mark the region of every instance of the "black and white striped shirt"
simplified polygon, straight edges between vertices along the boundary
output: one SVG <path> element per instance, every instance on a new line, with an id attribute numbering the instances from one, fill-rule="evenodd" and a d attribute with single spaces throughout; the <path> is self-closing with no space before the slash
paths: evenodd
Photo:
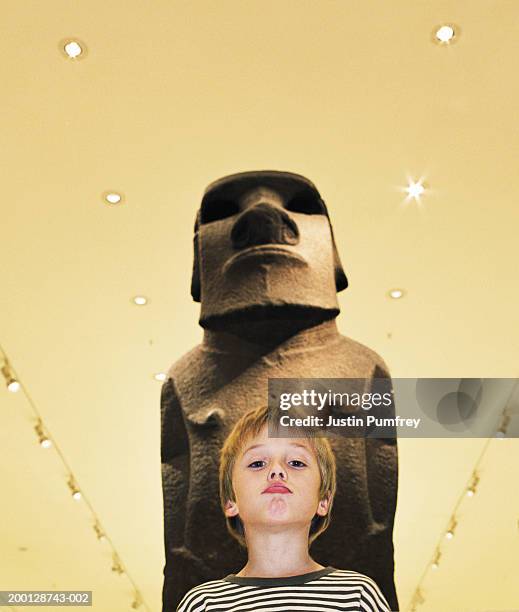
<path id="1" fill-rule="evenodd" d="M 210 581 L 193 588 L 185 595 L 177 608 L 177 612 L 248 612 L 260 610 L 264 612 L 293 612 L 297 611 L 316 612 L 358 611 L 365 612 L 390 612 L 389 606 L 374 580 L 358 572 L 338 569 L 329 566 L 320 570 L 296 576 L 281 578 L 265 578 L 241 577 L 231 574 L 222 579 Z"/>

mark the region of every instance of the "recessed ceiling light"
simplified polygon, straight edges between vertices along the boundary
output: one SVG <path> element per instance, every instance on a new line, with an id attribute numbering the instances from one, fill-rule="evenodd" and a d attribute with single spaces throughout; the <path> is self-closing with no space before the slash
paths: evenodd
<path id="1" fill-rule="evenodd" d="M 450 24 L 442 24 L 434 28 L 433 33 L 433 38 L 434 42 L 440 45 L 447 45 L 453 43 L 459 35 L 459 28 L 453 24 L 449 23 Z"/>
<path id="2" fill-rule="evenodd" d="M 75 60 L 83 59 L 86 55 L 86 45 L 82 42 L 76 38 L 70 38 L 60 41 L 59 47 L 61 51 L 66 57 L 70 59 Z"/>
<path id="3" fill-rule="evenodd" d="M 140 296 L 136 296 L 133 298 L 133 302 L 137 305 L 145 305 L 148 303 L 148 299 L 144 296 L 142 296 L 138 295 Z"/>
<path id="4" fill-rule="evenodd" d="M 70 58 L 74 58 L 78 56 L 82 53 L 82 49 L 80 45 L 76 41 L 72 41 L 68 43 L 64 46 L 64 48 L 66 53 Z"/>
<path id="5" fill-rule="evenodd" d="M 406 292 L 402 289 L 398 288 L 394 288 L 388 292 L 389 297 L 390 297 L 394 299 L 399 299 L 403 297 L 405 293 Z"/>
<path id="6" fill-rule="evenodd" d="M 104 200 L 108 203 L 112 205 L 122 203 L 122 196 L 120 193 L 114 192 L 107 192 L 104 196 Z"/>
<path id="7" fill-rule="evenodd" d="M 408 198 L 413 198 L 418 201 L 425 191 L 424 184 L 420 181 L 417 182 L 411 181 L 405 190 L 408 194 Z"/>
<path id="8" fill-rule="evenodd" d="M 154 375 L 155 380 L 160 381 L 165 381 L 167 376 L 164 372 L 159 372 Z"/>
<path id="9" fill-rule="evenodd" d="M 432 192 L 426 180 L 426 173 L 422 174 L 418 179 L 413 178 L 409 173 L 406 173 L 406 181 L 407 185 L 405 187 L 402 185 L 398 187 L 398 191 L 402 192 L 407 194 L 400 204 L 401 207 L 408 206 L 411 200 L 415 201 L 418 209 L 421 209 L 423 205 L 421 198 L 427 196 Z"/>

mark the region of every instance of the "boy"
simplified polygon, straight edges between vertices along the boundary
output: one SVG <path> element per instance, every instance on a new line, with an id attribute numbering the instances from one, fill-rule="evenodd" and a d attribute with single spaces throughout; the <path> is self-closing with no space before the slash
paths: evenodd
<path id="1" fill-rule="evenodd" d="M 177 612 L 236 612 L 257 610 L 287 612 L 297 610 L 316 612 L 356 611 L 371 612 L 390 612 L 388 604 L 374 581 L 363 574 L 318 564 L 310 557 L 309 546 L 328 526 L 336 486 L 335 459 L 329 441 L 322 437 L 274 438 L 268 436 L 268 407 L 261 407 L 242 415 L 225 441 L 220 458 L 220 497 L 229 532 L 248 550 L 248 561 L 241 570 L 222 579 L 206 582 L 190 590 L 177 607 Z"/>

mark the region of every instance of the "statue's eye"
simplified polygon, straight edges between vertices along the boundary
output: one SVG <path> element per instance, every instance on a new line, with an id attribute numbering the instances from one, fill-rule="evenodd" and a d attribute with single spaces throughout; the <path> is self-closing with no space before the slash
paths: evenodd
<path id="1" fill-rule="evenodd" d="M 311 193 L 307 192 L 303 192 L 295 195 L 293 198 L 289 200 L 285 206 L 287 210 L 294 212 L 306 214 L 325 214 L 325 211 L 322 202 Z"/>
<path id="2" fill-rule="evenodd" d="M 204 203 L 201 210 L 201 224 L 211 223 L 211 222 L 224 219 L 238 213 L 239 209 L 238 205 L 232 200 L 214 200 Z"/>

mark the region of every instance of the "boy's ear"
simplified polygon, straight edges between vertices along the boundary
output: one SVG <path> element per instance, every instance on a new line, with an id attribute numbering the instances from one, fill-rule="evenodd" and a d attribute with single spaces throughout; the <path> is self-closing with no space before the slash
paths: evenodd
<path id="1" fill-rule="evenodd" d="M 226 517 L 232 517 L 236 516 L 239 513 L 237 504 L 234 502 L 230 500 L 228 500 L 225 505 L 225 509 L 224 512 Z"/>
<path id="2" fill-rule="evenodd" d="M 327 496 L 320 501 L 317 510 L 317 514 L 320 516 L 325 516 L 328 512 L 330 504 L 330 498 L 329 493 Z"/>

